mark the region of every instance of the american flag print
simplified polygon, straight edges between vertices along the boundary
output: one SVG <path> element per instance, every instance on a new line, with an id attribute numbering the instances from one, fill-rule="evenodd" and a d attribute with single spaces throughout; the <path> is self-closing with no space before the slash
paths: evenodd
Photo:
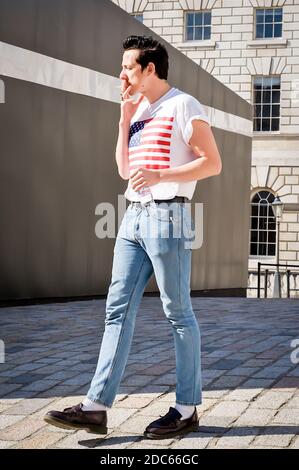
<path id="1" fill-rule="evenodd" d="M 133 169 L 141 167 L 149 169 L 162 169 L 170 167 L 170 147 L 173 128 L 173 117 L 155 117 L 146 120 L 138 121 L 131 125 L 129 136 L 129 168 Z"/>

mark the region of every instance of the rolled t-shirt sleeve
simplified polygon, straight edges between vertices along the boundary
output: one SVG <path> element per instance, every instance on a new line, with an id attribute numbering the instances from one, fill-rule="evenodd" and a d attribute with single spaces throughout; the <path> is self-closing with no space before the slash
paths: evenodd
<path id="1" fill-rule="evenodd" d="M 192 135 L 193 131 L 192 120 L 202 120 L 206 122 L 211 126 L 211 123 L 203 107 L 199 101 L 195 98 L 189 95 L 184 95 L 184 98 L 181 102 L 178 107 L 177 118 L 177 122 L 182 134 L 184 141 L 189 146 L 189 142 Z"/>

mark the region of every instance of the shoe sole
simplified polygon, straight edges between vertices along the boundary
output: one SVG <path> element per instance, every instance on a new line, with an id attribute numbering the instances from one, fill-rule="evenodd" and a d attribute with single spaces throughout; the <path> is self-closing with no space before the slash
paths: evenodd
<path id="1" fill-rule="evenodd" d="M 197 423 L 196 423 L 177 431 L 163 434 L 157 434 L 144 431 L 144 436 L 150 439 L 161 440 L 161 439 L 165 439 L 173 437 L 180 435 L 185 434 L 191 431 L 197 431 L 198 429 L 199 424 Z"/>
<path id="2" fill-rule="evenodd" d="M 102 425 L 97 425 L 89 424 L 91 425 L 75 424 L 67 423 L 64 421 L 57 418 L 48 417 L 44 417 L 44 421 L 50 424 L 63 429 L 83 429 L 90 433 L 107 434 L 108 431 L 106 426 Z"/>

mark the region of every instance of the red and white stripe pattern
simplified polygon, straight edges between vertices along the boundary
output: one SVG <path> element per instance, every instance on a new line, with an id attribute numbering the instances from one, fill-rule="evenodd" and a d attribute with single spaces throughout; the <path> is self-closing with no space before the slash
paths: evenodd
<path id="1" fill-rule="evenodd" d="M 170 147 L 173 128 L 173 117 L 155 117 L 142 121 L 138 121 L 133 124 L 130 129 L 129 144 L 129 165 L 130 169 L 133 169 L 141 167 L 149 169 L 161 169 L 170 167 Z"/>

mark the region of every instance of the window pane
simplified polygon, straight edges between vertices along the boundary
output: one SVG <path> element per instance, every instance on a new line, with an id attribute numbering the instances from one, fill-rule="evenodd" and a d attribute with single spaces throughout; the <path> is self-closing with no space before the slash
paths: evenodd
<path id="1" fill-rule="evenodd" d="M 202 13 L 196 13 L 195 16 L 195 25 L 197 26 L 201 26 L 203 24 L 203 20 Z"/>
<path id="2" fill-rule="evenodd" d="M 139 22 L 143 23 L 143 14 L 137 14 L 133 16 L 135 16 L 135 20 L 136 18 Z"/>
<path id="3" fill-rule="evenodd" d="M 256 230 L 252 230 L 251 233 L 251 242 L 256 243 L 257 243 L 257 241 L 258 235 L 257 237 L 258 232 Z"/>
<path id="4" fill-rule="evenodd" d="M 268 241 L 271 243 L 275 243 L 276 241 L 276 232 L 274 231 L 269 231 L 268 234 Z"/>
<path id="5" fill-rule="evenodd" d="M 280 115 L 280 105 L 273 105 L 272 108 L 272 116 L 275 117 L 279 117 Z"/>
<path id="6" fill-rule="evenodd" d="M 265 217 L 260 217 L 259 220 L 259 230 L 267 230 L 267 218 Z M 260 242 L 261 240 L 263 238 L 260 238 Z M 264 239 L 265 241 L 267 240 L 265 239 Z M 260 232 L 263 233 L 265 232 Z"/>
<path id="7" fill-rule="evenodd" d="M 272 119 L 272 123 L 271 130 L 274 131 L 279 131 L 279 119 L 275 118 Z"/>
<path id="8" fill-rule="evenodd" d="M 256 23 L 263 23 L 264 21 L 264 16 L 265 10 L 263 9 L 257 9 L 256 12 Z"/>
<path id="9" fill-rule="evenodd" d="M 270 119 L 263 119 L 262 122 L 262 131 L 270 131 Z"/>
<path id="10" fill-rule="evenodd" d="M 274 21 L 277 22 L 282 22 L 282 9 L 280 8 L 274 10 Z"/>
<path id="11" fill-rule="evenodd" d="M 257 255 L 257 244 L 255 243 L 251 243 L 250 250 L 250 254 L 253 255 Z"/>
<path id="12" fill-rule="evenodd" d="M 266 201 L 268 200 L 269 193 L 267 192 L 269 191 L 261 191 L 260 190 L 259 195 L 262 200 L 265 200 L 265 203 L 263 203 L 268 205 Z"/>
<path id="13" fill-rule="evenodd" d="M 263 83 L 262 77 L 255 77 L 254 80 L 255 87 L 257 87 L 261 88 Z"/>
<path id="14" fill-rule="evenodd" d="M 282 23 L 278 24 L 275 24 L 274 27 L 274 37 L 282 37 Z"/>
<path id="15" fill-rule="evenodd" d="M 256 91 L 254 92 L 254 96 L 255 102 L 256 104 L 261 103 L 261 99 L 262 93 L 261 91 Z"/>
<path id="16" fill-rule="evenodd" d="M 193 27 L 188 27 L 187 30 L 187 40 L 193 40 L 193 29 L 194 31 Z"/>
<path id="17" fill-rule="evenodd" d="M 273 36 L 273 27 L 274 25 L 272 23 L 268 24 L 266 22 L 265 27 L 265 33 L 264 37 L 267 38 L 272 38 Z"/>
<path id="18" fill-rule="evenodd" d="M 264 105 L 262 111 L 263 115 L 262 113 L 263 117 L 270 117 L 271 106 L 269 105 Z"/>
<path id="19" fill-rule="evenodd" d="M 251 229 L 257 229 L 258 227 L 258 219 L 256 217 L 252 217 L 251 220 Z"/>
<path id="20" fill-rule="evenodd" d="M 254 107 L 255 113 L 255 117 L 261 117 L 262 113 L 261 115 L 262 111 L 262 107 L 261 105 L 257 105 Z"/>
<path id="21" fill-rule="evenodd" d="M 254 129 L 252 130 L 257 131 L 261 131 L 261 119 L 254 119 Z"/>
<path id="22" fill-rule="evenodd" d="M 268 256 L 275 256 L 275 245 L 273 244 L 269 245 L 268 246 Z"/>
<path id="23" fill-rule="evenodd" d="M 272 88 L 276 89 L 280 89 L 280 77 L 272 77 Z"/>
<path id="24" fill-rule="evenodd" d="M 255 195 L 253 199 L 252 200 L 252 214 L 253 216 L 257 216 L 258 214 L 258 206 L 255 204 L 254 203 L 259 199 L 258 196 L 259 195 Z"/>
<path id="25" fill-rule="evenodd" d="M 202 27 L 197 27 L 193 30 L 195 30 L 195 40 L 200 40 L 202 39 L 202 35 L 203 29 Z"/>
<path id="26" fill-rule="evenodd" d="M 210 38 L 211 34 L 210 36 L 211 28 L 209 27 L 205 27 L 204 30 L 204 39 L 210 39 Z"/>
<path id="27" fill-rule="evenodd" d="M 273 23 L 274 21 L 274 13 L 273 9 L 267 9 L 265 12 L 265 22 L 268 23 Z"/>
<path id="28" fill-rule="evenodd" d="M 280 101 L 280 91 L 275 91 L 277 90 L 273 91 L 272 92 L 272 103 L 279 103 Z"/>
<path id="29" fill-rule="evenodd" d="M 271 92 L 265 89 L 264 88 L 262 95 L 262 102 L 266 104 L 266 103 L 270 103 L 271 101 Z"/>
<path id="30" fill-rule="evenodd" d="M 207 25 L 211 25 L 211 13 L 205 13 L 204 16 L 204 24 Z"/>
<path id="31" fill-rule="evenodd" d="M 187 25 L 189 26 L 193 26 L 194 24 L 194 14 L 192 13 L 187 13 Z"/>
<path id="32" fill-rule="evenodd" d="M 256 38 L 263 38 L 264 36 L 264 24 L 257 24 L 256 27 Z"/>
<path id="33" fill-rule="evenodd" d="M 265 244 L 259 244 L 258 249 L 258 255 L 265 256 L 267 255 L 267 245 Z"/>

